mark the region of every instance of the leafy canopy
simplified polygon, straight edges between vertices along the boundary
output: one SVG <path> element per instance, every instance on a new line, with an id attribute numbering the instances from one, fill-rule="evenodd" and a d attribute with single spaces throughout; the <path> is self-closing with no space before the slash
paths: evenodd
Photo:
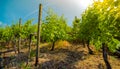
<path id="1" fill-rule="evenodd" d="M 42 34 L 40 35 L 42 35 L 42 39 L 49 42 L 54 42 L 58 40 L 62 40 L 67 38 L 67 29 L 66 31 L 67 26 L 66 21 L 64 17 L 65 16 L 59 16 L 56 14 L 51 10 L 47 13 L 49 14 L 47 15 L 45 20 L 44 21 L 42 25 L 42 29 L 41 30 Z"/>

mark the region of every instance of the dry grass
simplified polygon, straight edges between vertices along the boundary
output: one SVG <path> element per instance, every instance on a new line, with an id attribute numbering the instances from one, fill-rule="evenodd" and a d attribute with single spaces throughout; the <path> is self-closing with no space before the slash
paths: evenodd
<path id="1" fill-rule="evenodd" d="M 106 67 L 103 60 L 102 55 L 102 53 L 98 51 L 95 50 L 93 46 L 91 46 L 92 50 L 94 51 L 94 55 L 92 55 L 88 54 L 88 52 L 87 48 L 83 48 L 83 46 L 81 45 L 74 45 L 66 41 L 57 41 L 55 44 L 55 49 L 54 51 L 50 51 L 51 45 L 53 44 L 49 43 L 45 43 L 40 45 L 40 51 L 39 64 L 39 68 L 37 69 L 106 69 Z M 109 61 L 112 67 L 112 69 L 120 69 L 120 59 L 116 58 L 113 56 L 108 56 Z M 33 56 L 32 58 L 33 60 L 29 62 L 29 65 L 31 68 L 32 69 L 36 68 L 34 66 L 35 57 Z M 35 46 L 32 46 L 32 50 L 35 50 Z M 23 49 L 25 50 L 21 50 L 25 52 L 26 50 L 27 52 L 27 49 Z"/>

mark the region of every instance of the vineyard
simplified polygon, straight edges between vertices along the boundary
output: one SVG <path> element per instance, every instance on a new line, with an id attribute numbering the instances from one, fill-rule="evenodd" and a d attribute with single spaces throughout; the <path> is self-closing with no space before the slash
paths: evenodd
<path id="1" fill-rule="evenodd" d="M 120 69 L 120 1 L 118 0 L 103 0 L 103 3 L 99 0 L 94 2 L 92 5 L 88 6 L 86 10 L 82 13 L 80 18 L 79 19 L 76 15 L 74 18 L 71 26 L 68 25 L 67 20 L 64 15 L 60 16 L 51 9 L 48 9 L 47 14 L 47 15 L 43 20 L 42 17 L 43 7 L 41 7 L 45 5 L 40 4 L 39 7 L 38 19 L 38 23 L 33 23 L 34 20 L 30 19 L 23 23 L 21 17 L 18 22 L 13 24 L 9 26 L 0 27 L 0 69 Z"/>

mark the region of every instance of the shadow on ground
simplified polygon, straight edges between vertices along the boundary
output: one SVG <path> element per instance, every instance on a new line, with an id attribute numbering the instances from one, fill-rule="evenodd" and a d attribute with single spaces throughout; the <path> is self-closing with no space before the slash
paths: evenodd
<path id="1" fill-rule="evenodd" d="M 19 64 L 23 62 L 27 62 L 28 58 L 27 56 L 28 56 L 26 53 L 22 52 L 18 53 L 20 54 L 16 54 L 16 56 L 5 56 L 1 58 L 0 57 L 1 62 L 0 60 L 1 66 L 0 64 L 0 69 L 2 68 L 6 68 L 17 67 L 19 68 Z"/>
<path id="2" fill-rule="evenodd" d="M 64 53 L 68 56 L 66 57 L 62 60 L 58 59 L 60 60 L 56 60 L 52 59 L 43 63 L 39 64 L 39 65 L 38 69 L 75 69 L 74 63 L 78 61 L 79 60 L 80 61 L 81 59 L 81 61 L 85 59 L 82 57 L 87 55 L 88 54 L 84 54 L 84 51 L 80 51 L 74 50 L 73 51 L 68 49 L 61 49 L 63 48 L 59 49 L 55 49 L 54 51 L 48 51 L 49 50 L 48 49 L 44 47 L 40 49 L 41 53 L 45 53 L 53 55 L 61 53 Z M 44 50 L 48 50 L 46 51 Z"/>

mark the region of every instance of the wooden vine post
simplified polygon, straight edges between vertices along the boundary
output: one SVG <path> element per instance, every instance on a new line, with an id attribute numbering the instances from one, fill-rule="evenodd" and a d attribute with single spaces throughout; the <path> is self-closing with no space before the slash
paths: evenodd
<path id="1" fill-rule="evenodd" d="M 20 34 L 19 34 L 18 43 L 18 53 L 20 53 L 21 39 Z M 22 19 L 20 17 L 19 22 L 19 32 L 21 31 L 21 25 Z"/>
<path id="2" fill-rule="evenodd" d="M 38 26 L 37 37 L 37 41 L 36 52 L 35 65 L 36 67 L 38 65 L 39 59 L 39 50 L 40 38 L 40 27 L 42 23 L 41 19 L 42 21 L 42 4 L 39 5 L 39 9 L 38 22 Z"/>

